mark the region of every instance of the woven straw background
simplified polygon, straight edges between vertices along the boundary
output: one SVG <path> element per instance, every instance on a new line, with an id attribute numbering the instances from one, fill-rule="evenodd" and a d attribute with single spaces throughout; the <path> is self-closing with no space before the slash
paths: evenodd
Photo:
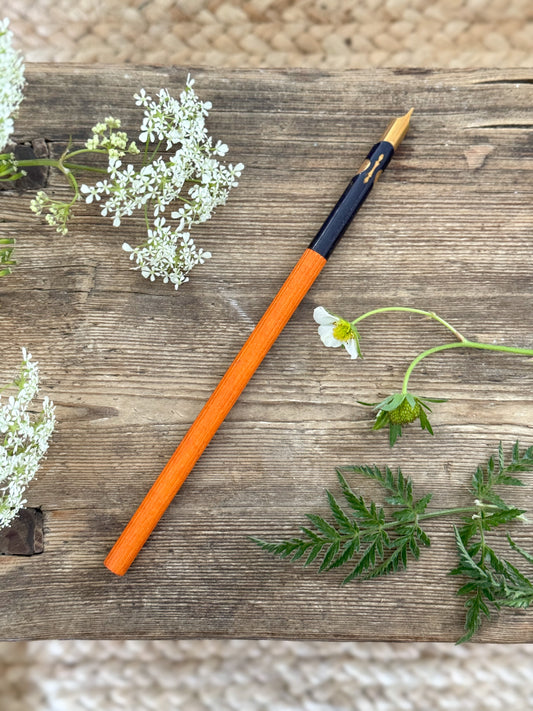
<path id="1" fill-rule="evenodd" d="M 491 646 L 427 644 L 251 642 L 233 641 L 117 642 L 54 642 L 0 643 L 0 672 L 3 681 L 0 711 L 158 710 L 181 711 L 422 711 L 428 710 L 473 711 L 533 708 L 533 648 L 526 645 Z M 533 0 L 251 0 L 234 2 L 219 0 L 2 0 L 1 16 L 9 16 L 17 45 L 29 61 L 208 65 L 222 67 L 316 67 L 334 69 L 392 66 L 486 67 L 491 69 L 532 65 Z"/>
<path id="2" fill-rule="evenodd" d="M 414 644 L 298 642 L 221 640 L 140 642 L 134 640 L 122 642 L 64 641 L 21 643 L 0 643 L 0 669 L 2 676 L 1 711 L 264 711 L 530 711 L 533 707 L 533 645 L 462 646 L 424 643 Z"/>
<path id="3" fill-rule="evenodd" d="M 533 0 L 349 0 L 114 0 L 2 0 L 2 14 L 10 17 L 13 31 L 28 61 L 36 61 L 171 64 L 184 65 L 292 67 L 299 66 L 335 69 L 389 66 L 489 67 L 493 68 L 532 66 Z"/>

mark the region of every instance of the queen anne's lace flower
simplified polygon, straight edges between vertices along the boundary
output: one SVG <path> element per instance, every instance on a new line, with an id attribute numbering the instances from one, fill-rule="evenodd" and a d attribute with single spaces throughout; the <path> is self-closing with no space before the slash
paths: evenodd
<path id="1" fill-rule="evenodd" d="M 13 130 L 13 118 L 23 98 L 22 90 L 24 85 L 24 67 L 22 55 L 12 47 L 13 34 L 9 29 L 9 19 L 0 20 L 0 150 L 5 147 Z"/>
<path id="2" fill-rule="evenodd" d="M 22 349 L 23 360 L 19 377 L 11 384 L 19 390 L 17 394 L 9 396 L 6 403 L 0 407 L 0 529 L 9 525 L 18 512 L 26 502 L 24 496 L 27 485 L 36 474 L 41 460 L 48 449 L 49 441 L 55 425 L 55 414 L 53 402 L 46 397 L 43 399 L 41 412 L 36 416 L 30 416 L 28 409 L 33 399 L 37 395 L 39 382 L 37 363 L 31 361 L 31 354 Z"/>
<path id="3" fill-rule="evenodd" d="M 148 225 L 148 241 L 135 248 L 125 243 L 123 246 L 144 276 L 153 280 L 158 276 L 174 284 L 175 288 L 188 280 L 187 275 L 195 264 L 200 264 L 211 255 L 196 247 L 190 233 L 190 226 L 207 221 L 217 206 L 224 204 L 232 187 L 237 186 L 244 165 L 224 165 L 217 159 L 228 152 L 227 145 L 219 141 L 215 144 L 207 132 L 205 121 L 212 103 L 200 101 L 193 89 L 194 80 L 188 77 L 185 88 L 176 100 L 163 88 L 155 101 L 142 89 L 135 97 L 135 103 L 145 111 L 138 140 L 146 146 L 145 156 L 152 154 L 151 159 L 139 167 L 123 163 L 124 156 L 110 155 L 108 167 L 109 179 L 97 182 L 94 187 L 80 186 L 87 202 L 101 201 L 101 214 L 112 218 L 114 226 L 119 226 L 124 217 L 132 215 L 137 209 L 144 212 Z M 174 228 L 164 220 L 163 214 L 178 222 Z M 166 208 L 174 203 L 182 204 L 169 215 Z M 173 152 L 166 156 L 157 153 L 160 147 Z"/>
<path id="4" fill-rule="evenodd" d="M 165 283 L 170 282 L 177 288 L 183 283 L 189 281 L 188 273 L 196 264 L 203 264 L 205 260 L 211 257 L 210 253 L 201 249 L 197 249 L 189 233 L 182 231 L 181 222 L 175 230 L 166 221 L 164 217 L 159 217 L 154 220 L 154 226 L 148 230 L 148 238 L 146 242 L 135 248 L 124 242 L 123 249 L 130 253 L 130 259 L 135 259 L 142 275 L 152 281 L 157 277 L 161 277 Z"/>

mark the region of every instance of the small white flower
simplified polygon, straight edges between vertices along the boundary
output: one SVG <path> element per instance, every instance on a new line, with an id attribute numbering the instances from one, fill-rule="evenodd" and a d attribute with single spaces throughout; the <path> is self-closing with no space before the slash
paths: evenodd
<path id="1" fill-rule="evenodd" d="M 337 348 L 343 345 L 353 360 L 360 356 L 359 335 L 354 326 L 345 320 L 328 312 L 324 307 L 320 306 L 315 308 L 313 315 L 315 322 L 319 324 L 318 332 L 324 346 Z"/>
<path id="2" fill-rule="evenodd" d="M 139 140 L 148 147 L 142 166 L 123 165 L 121 160 L 127 145 L 126 134 L 111 132 L 120 125 L 110 117 L 93 129 L 99 148 L 103 146 L 108 152 L 108 180 L 98 182 L 92 187 L 83 184 L 80 189 L 87 203 L 101 200 L 101 214 L 111 218 L 115 226 L 119 226 L 123 218 L 141 210 L 149 224 L 147 240 L 136 248 L 124 243 L 123 248 L 135 262 L 142 275 L 153 281 L 157 276 L 178 286 L 188 280 L 188 274 L 193 266 L 204 263 L 211 255 L 196 247 L 188 231 L 190 227 L 210 219 L 216 207 L 225 203 L 244 167 L 241 163 L 224 165 L 217 158 L 227 153 L 228 146 L 220 141 L 215 144 L 207 132 L 205 121 L 212 103 L 200 101 L 193 89 L 194 80 L 188 75 L 185 88 L 178 99 L 172 97 L 167 89 L 161 89 L 154 101 L 143 88 L 134 98 L 137 105 L 144 108 Z M 169 214 L 178 223 L 173 229 L 161 216 Z M 156 152 L 146 164 L 147 157 L 153 150 L 149 143 L 156 143 Z M 164 156 L 159 153 L 159 149 L 174 153 Z M 132 152 L 139 152 L 134 143 Z M 174 209 L 166 210 L 172 204 Z"/>
<path id="3" fill-rule="evenodd" d="M 86 195 L 85 200 L 87 204 L 93 203 L 93 199 L 97 201 L 101 200 L 101 196 L 97 186 L 88 186 L 85 184 L 80 185 L 80 192 Z"/>
<path id="4" fill-rule="evenodd" d="M 0 151 L 6 145 L 13 130 L 13 119 L 23 98 L 22 90 L 24 86 L 24 67 L 22 55 L 12 47 L 13 34 L 9 29 L 9 19 L 0 20 Z"/>
<path id="5" fill-rule="evenodd" d="M 37 363 L 32 362 L 30 353 L 23 349 L 23 360 L 19 376 L 11 385 L 19 390 L 16 395 L 10 395 L 6 404 L 0 406 L 0 478 L 0 529 L 9 525 L 25 502 L 24 494 L 28 484 L 37 472 L 40 462 L 47 450 L 55 424 L 54 404 L 46 397 L 43 399 L 41 412 L 37 416 L 29 414 L 28 409 L 37 393 L 39 384 Z M 33 412 L 36 406 L 31 406 Z"/>
<path id="6" fill-rule="evenodd" d="M 145 106 L 151 101 L 151 97 L 147 96 L 146 92 L 144 88 L 141 88 L 140 92 L 139 93 L 134 95 L 135 102 L 137 106 Z"/>
<path id="7" fill-rule="evenodd" d="M 187 275 L 193 266 L 204 263 L 211 255 L 196 248 L 188 233 L 189 227 L 209 220 L 217 206 L 225 203 L 244 167 L 241 163 L 225 166 L 216 157 L 227 154 L 228 146 L 220 141 L 215 144 L 206 132 L 205 119 L 211 106 L 210 102 L 201 102 L 193 90 L 194 80 L 189 76 L 179 99 L 173 98 L 167 89 L 161 89 L 154 100 L 142 89 L 135 97 L 136 104 L 143 107 L 143 117 L 139 139 L 143 143 L 161 142 L 166 151 L 175 151 L 169 156 L 157 155 L 141 167 L 123 166 L 119 157 L 110 150 L 108 166 L 109 181 L 97 182 L 93 189 L 83 185 L 81 189 L 87 203 L 102 199 L 101 214 L 112 218 L 114 226 L 119 226 L 124 217 L 141 209 L 148 221 L 153 218 L 153 225 L 149 228 L 147 241 L 137 247 L 123 246 L 144 276 L 152 280 L 158 276 L 173 283 L 176 287 L 188 280 Z M 169 213 L 179 224 L 172 229 L 161 216 Z M 109 117 L 104 123 L 94 128 L 103 134 L 111 125 Z M 126 147 L 126 138 L 116 133 L 120 151 Z M 176 203 L 176 209 L 167 211 L 166 207 Z M 187 183 L 187 192 L 182 194 Z"/>

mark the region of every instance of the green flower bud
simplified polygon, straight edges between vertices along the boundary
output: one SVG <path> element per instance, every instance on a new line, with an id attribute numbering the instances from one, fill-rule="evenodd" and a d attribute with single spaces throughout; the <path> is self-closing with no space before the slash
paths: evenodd
<path id="1" fill-rule="evenodd" d="M 419 402 L 415 400 L 415 404 L 414 408 L 405 398 L 398 407 L 389 413 L 390 422 L 397 425 L 412 423 L 420 416 L 421 407 Z"/>

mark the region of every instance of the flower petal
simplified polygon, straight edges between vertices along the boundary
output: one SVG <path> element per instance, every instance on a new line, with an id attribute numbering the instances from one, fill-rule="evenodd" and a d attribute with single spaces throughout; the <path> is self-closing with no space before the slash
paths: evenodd
<path id="1" fill-rule="evenodd" d="M 357 346 L 355 339 L 352 338 L 347 341 L 346 340 L 343 344 L 350 355 L 352 359 L 356 359 L 358 357 L 358 353 Z"/>
<path id="2" fill-rule="evenodd" d="M 342 342 L 336 339 L 333 335 L 333 323 L 328 325 L 319 325 L 318 332 L 320 337 L 324 345 L 328 347 L 338 347 L 342 345 Z"/>
<path id="3" fill-rule="evenodd" d="M 337 318 L 331 314 L 323 307 L 319 306 L 314 309 L 313 316 L 314 320 L 319 324 L 324 325 L 334 324 L 337 320 Z"/>

